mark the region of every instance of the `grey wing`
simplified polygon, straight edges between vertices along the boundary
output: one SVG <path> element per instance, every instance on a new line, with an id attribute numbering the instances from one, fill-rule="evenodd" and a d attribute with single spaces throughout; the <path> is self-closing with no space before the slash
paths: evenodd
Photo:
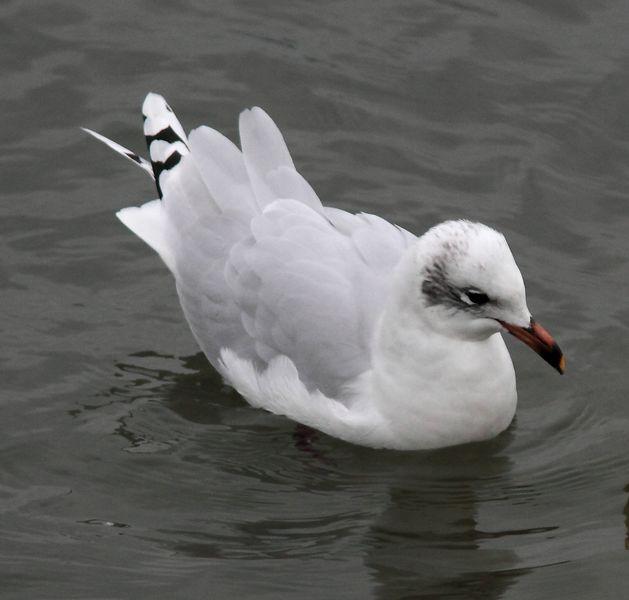
<path id="1" fill-rule="evenodd" d="M 250 341 L 248 358 L 263 366 L 277 355 L 286 355 L 295 363 L 301 380 L 310 388 L 317 388 L 327 395 L 336 396 L 348 382 L 370 367 L 373 330 L 386 298 L 393 270 L 413 236 L 379 218 L 368 215 L 351 215 L 338 210 L 322 214 L 295 200 L 277 200 L 251 221 L 252 235 L 232 249 L 224 273 Z"/>
<path id="2" fill-rule="evenodd" d="M 221 350 L 226 348 L 262 369 L 277 355 L 285 355 L 294 362 L 305 385 L 332 395 L 370 366 L 372 333 L 390 286 L 392 271 L 414 236 L 372 215 L 355 215 L 323 206 L 313 190 L 295 169 L 281 134 L 269 116 L 257 107 L 240 115 L 241 151 L 221 134 L 204 126 L 194 130 L 187 139 L 173 112 L 160 95 L 148 94 L 143 109 L 152 168 L 161 198 L 141 206 L 124 209 L 117 215 L 133 231 L 158 252 L 173 273 L 184 313 L 201 348 L 216 367 L 220 367 Z M 149 171 L 147 161 L 132 159 L 126 149 L 108 141 L 104 142 Z"/>
<path id="3" fill-rule="evenodd" d="M 263 350 L 265 342 L 250 335 L 248 314 L 241 306 L 251 307 L 254 298 L 239 297 L 239 290 L 249 282 L 244 279 L 237 284 L 228 278 L 232 268 L 232 257 L 238 255 L 238 250 L 256 241 L 251 230 L 270 202 L 280 197 L 289 197 L 315 211 L 323 211 L 323 207 L 313 190 L 295 169 L 281 134 L 269 116 L 259 108 L 243 111 L 240 121 L 240 130 L 243 152 L 218 132 L 207 127 L 201 127 L 193 131 L 185 141 L 190 150 L 170 172 L 162 174 L 160 181 L 164 190 L 163 205 L 171 231 L 169 249 L 174 256 L 171 260 L 165 251 L 160 253 L 175 275 L 179 297 L 186 317 L 199 344 L 214 366 L 218 367 L 221 348 L 229 348 L 241 357 L 252 360 L 259 369 L 266 365 L 270 352 Z M 172 121 L 173 117 L 170 112 L 166 117 Z"/>

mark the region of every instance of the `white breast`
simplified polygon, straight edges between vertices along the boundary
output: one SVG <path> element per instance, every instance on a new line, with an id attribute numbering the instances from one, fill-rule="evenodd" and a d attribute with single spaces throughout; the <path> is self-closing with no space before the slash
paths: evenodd
<path id="1" fill-rule="evenodd" d="M 369 392 L 370 402 L 380 414 L 386 426 L 380 429 L 387 434 L 386 446 L 402 449 L 433 448 L 489 439 L 507 428 L 515 413 L 517 397 L 514 368 L 500 333 L 481 341 L 459 341 L 418 330 L 399 316 L 392 327 L 384 321 L 374 353 L 373 368 L 369 377 Z"/>

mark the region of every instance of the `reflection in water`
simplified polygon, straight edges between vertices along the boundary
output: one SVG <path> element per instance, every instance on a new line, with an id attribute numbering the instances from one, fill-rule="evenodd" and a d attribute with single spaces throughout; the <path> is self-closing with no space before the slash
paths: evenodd
<path id="1" fill-rule="evenodd" d="M 499 598 L 512 582 L 528 571 L 516 568 L 517 556 L 512 550 L 488 547 L 487 540 L 501 533 L 486 534 L 479 526 L 477 510 L 486 482 L 508 477 L 509 460 L 500 454 L 501 447 L 507 444 L 506 438 L 499 442 L 451 449 L 423 456 L 417 463 L 401 470 L 399 480 L 391 483 L 387 507 L 374 521 L 367 538 L 368 551 L 366 561 L 379 584 L 377 597 L 382 599 L 405 598 Z"/>
<path id="2" fill-rule="evenodd" d="M 112 392 L 132 405 L 115 430 L 136 448 L 144 446 L 147 452 L 159 452 L 167 446 L 163 438 L 174 435 L 149 418 L 137 419 L 138 408 L 149 393 L 184 421 L 201 428 L 195 431 L 195 451 L 171 456 L 169 469 L 182 473 L 191 462 L 208 473 L 210 497 L 203 502 L 212 522 L 197 524 L 194 529 L 163 527 L 144 537 L 178 555 L 209 559 L 311 558 L 324 552 L 333 555 L 360 531 L 366 572 L 374 587 L 374 597 L 383 599 L 424 597 L 499 598 L 511 583 L 528 572 L 519 567 L 515 553 L 492 543 L 494 539 L 540 532 L 531 530 L 513 531 L 486 531 L 480 526 L 479 507 L 503 495 L 501 486 L 509 480 L 510 460 L 504 453 L 512 438 L 509 433 L 491 442 L 433 452 L 413 453 L 379 452 L 351 446 L 249 407 L 234 393 L 225 389 L 221 380 L 201 354 L 177 359 L 143 352 L 117 367 L 126 384 Z M 233 488 L 221 498 L 213 484 L 227 475 Z M 230 427 L 231 435 L 217 436 L 210 431 L 218 425 Z M 246 434 L 233 442 L 238 429 Z"/>
<path id="3" fill-rule="evenodd" d="M 296 423 L 293 438 L 296 448 L 318 460 L 330 464 L 335 464 L 332 460 L 326 457 L 321 451 L 317 449 L 316 443 L 319 438 L 319 432 L 311 427 L 298 423 Z"/>
<path id="4" fill-rule="evenodd" d="M 202 353 L 179 358 L 150 351 L 142 351 L 130 355 L 128 361 L 116 363 L 115 377 L 120 381 L 117 385 L 80 404 L 80 408 L 74 408 L 68 413 L 76 417 L 92 413 L 94 419 L 109 419 L 112 423 L 112 431 L 127 440 L 132 448 L 150 452 L 159 450 L 159 442 L 152 436 L 150 431 L 139 431 L 133 417 L 146 404 L 161 400 L 178 415 L 189 422 L 204 424 L 220 422 L 221 413 L 231 403 L 236 405 L 238 396 L 235 392 L 223 384 L 221 377 L 209 364 Z"/>
<path id="5" fill-rule="evenodd" d="M 629 499 L 627 499 L 627 503 L 625 504 L 625 508 L 623 512 L 625 516 L 625 549 L 629 551 Z M 629 482 L 625 487 L 625 492 L 629 493 Z"/>
<path id="6" fill-rule="evenodd" d="M 519 435 L 541 418 L 523 411 L 518 424 L 490 442 L 436 451 L 408 453 L 359 448 L 295 425 L 287 420 L 250 407 L 225 385 L 201 353 L 181 358 L 142 351 L 116 364 L 118 385 L 92 399 L 74 414 L 90 432 L 107 433 L 124 442 L 125 459 L 115 455 L 106 485 L 126 490 L 125 503 L 139 507 L 137 512 L 103 510 L 86 514 L 83 521 L 129 524 L 124 533 L 160 556 L 150 564 L 155 571 L 184 574 L 197 567 L 209 576 L 219 560 L 225 569 L 248 569 L 255 578 L 267 573 L 266 561 L 279 561 L 291 574 L 324 559 L 340 566 L 336 581 L 348 570 L 367 587 L 366 598 L 507 598 L 513 585 L 538 567 L 571 562 L 588 552 L 590 546 L 581 544 L 578 531 L 564 526 L 572 518 L 563 499 L 578 494 L 582 500 L 588 494 L 599 501 L 591 480 L 584 478 L 581 467 L 587 463 L 587 455 L 567 459 L 562 439 L 575 440 L 574 433 L 592 425 L 590 412 L 558 428 L 546 415 L 546 436 Z M 629 537 L 629 502 L 621 535 Z"/>

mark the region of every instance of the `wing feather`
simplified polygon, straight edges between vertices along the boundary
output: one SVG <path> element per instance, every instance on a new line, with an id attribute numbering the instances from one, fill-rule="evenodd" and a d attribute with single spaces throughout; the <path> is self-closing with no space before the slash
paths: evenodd
<path id="1" fill-rule="evenodd" d="M 392 225 L 384 226 L 378 221 L 358 219 L 349 235 L 340 231 L 323 216 L 302 203 L 292 200 L 276 200 L 252 221 L 252 237 L 231 251 L 226 270 L 235 301 L 241 311 L 244 328 L 255 341 L 258 362 L 268 363 L 269 352 L 290 357 L 295 364 L 305 384 L 326 394 L 337 394 L 354 378 L 369 368 L 371 335 L 389 288 L 394 250 L 397 246 L 397 261 L 407 247 L 406 241 Z M 375 235 L 390 252 L 387 260 L 365 251 L 366 239 Z"/>
<path id="2" fill-rule="evenodd" d="M 370 367 L 372 334 L 389 290 L 393 269 L 415 237 L 377 217 L 323 207 L 315 192 L 296 170 L 279 129 L 261 108 L 244 111 L 240 118 L 241 151 L 219 132 L 203 126 L 191 132 L 189 139 L 163 97 L 149 93 L 144 104 L 145 129 L 151 162 L 161 200 L 121 210 L 118 217 L 160 254 L 174 274 L 182 307 L 197 341 L 211 362 L 225 373 L 230 372 L 221 357 L 238 356 L 243 373 L 249 368 L 260 371 L 274 365 L 294 364 L 304 385 L 332 397 L 338 396 L 352 380 Z M 122 147 L 96 134 L 97 138 L 149 172 L 149 163 Z"/>
<path id="3" fill-rule="evenodd" d="M 263 207 L 279 198 L 289 198 L 299 201 L 316 210 L 322 210 L 321 202 L 312 188 L 296 170 L 282 134 L 267 113 L 258 106 L 241 113 L 239 123 L 241 145 L 246 169 L 259 206 Z"/>

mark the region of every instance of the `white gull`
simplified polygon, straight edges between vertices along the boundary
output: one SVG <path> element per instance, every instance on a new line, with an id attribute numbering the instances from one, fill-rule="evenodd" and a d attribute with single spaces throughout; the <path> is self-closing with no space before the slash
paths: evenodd
<path id="1" fill-rule="evenodd" d="M 532 319 L 526 301 L 524 283 L 504 236 L 487 226 L 463 220 L 440 223 L 419 237 L 378 217 L 364 213 L 356 215 L 322 205 L 315 192 L 295 168 L 280 131 L 262 108 L 243 111 L 239 123 L 242 151 L 218 132 L 203 125 L 187 135 L 162 96 L 150 93 L 143 104 L 144 128 L 151 162 L 94 132 L 85 130 L 142 167 L 156 180 L 159 199 L 116 213 L 123 223 L 157 252 L 173 274 L 183 311 L 197 342 L 213 366 L 253 406 L 263 408 L 352 443 L 405 450 L 435 448 L 492 438 L 508 427 L 514 415 L 517 397 L 514 369 L 500 332 L 508 331 L 529 345 L 561 373 L 566 361 L 551 336 Z"/>

